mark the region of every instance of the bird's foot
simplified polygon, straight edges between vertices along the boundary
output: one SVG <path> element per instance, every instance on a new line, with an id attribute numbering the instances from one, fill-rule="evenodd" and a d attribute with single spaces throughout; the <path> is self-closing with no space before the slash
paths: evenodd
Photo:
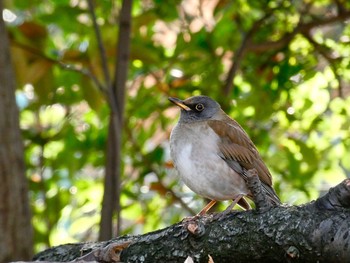
<path id="1" fill-rule="evenodd" d="M 193 221 L 197 221 L 202 215 L 197 214 L 193 216 L 184 217 L 181 222 L 184 223 L 192 222 Z"/>
<path id="2" fill-rule="evenodd" d="M 214 206 L 217 201 L 215 200 L 211 200 L 201 211 L 194 216 L 185 217 L 182 221 L 184 224 L 184 222 L 195 221 L 199 218 L 205 215 L 206 215 L 207 212 Z"/>
<path id="3" fill-rule="evenodd" d="M 243 198 L 244 195 L 241 194 L 239 195 L 235 198 L 234 198 L 232 202 L 224 211 L 219 213 L 214 216 L 215 220 L 219 220 L 223 218 L 230 212 L 231 212 L 235 205 L 241 201 L 241 200 L 245 200 Z"/>
<path id="4" fill-rule="evenodd" d="M 196 236 L 201 236 L 204 232 L 205 234 L 205 223 L 204 225 L 205 219 L 204 221 L 202 220 L 203 218 L 196 215 L 192 217 L 184 219 L 182 222 L 182 226 L 189 232 L 193 235 Z"/>
<path id="5" fill-rule="evenodd" d="M 218 201 L 214 200 L 211 200 L 196 216 L 202 216 L 206 214 L 216 203 Z"/>

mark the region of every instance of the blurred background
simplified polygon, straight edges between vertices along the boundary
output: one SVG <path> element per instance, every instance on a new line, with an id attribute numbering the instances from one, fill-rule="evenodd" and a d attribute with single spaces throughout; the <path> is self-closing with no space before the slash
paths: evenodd
<path id="1" fill-rule="evenodd" d="M 284 203 L 296 205 L 311 201 L 350 175 L 350 2 L 345 0 L 266 0 L 262 1 L 244 0 L 168 0 L 101 1 L 83 0 L 3 0 L 2 16 L 6 26 L 16 84 L 16 99 L 24 147 L 25 174 L 29 183 L 28 192 L 34 230 L 34 251 L 38 252 L 48 247 L 69 242 L 92 241 L 118 235 L 144 233 L 168 226 L 196 213 L 205 205 L 206 201 L 194 194 L 178 179 L 169 154 L 169 135 L 178 118 L 179 110 L 166 99 L 171 95 L 182 99 L 199 94 L 207 95 L 219 101 L 226 112 L 243 126 L 258 148 L 273 176 L 275 189 Z M 107 227 L 107 234 L 101 235 L 101 213 L 104 193 L 116 200 L 114 204 L 105 207 L 106 222 L 112 222 L 112 231 Z M 124 85 L 115 86 L 121 70 L 128 74 Z M 115 180 L 104 183 L 108 168 L 116 171 Z M 113 103 L 113 86 L 125 91 Z M 116 68 L 119 53 L 126 63 Z M 121 145 L 116 145 L 111 135 L 112 128 Z M 228 203 L 223 202 L 216 208 L 221 211 Z M 132 5 L 129 19 L 126 4 Z M 113 124 L 113 116 L 120 116 L 119 120 Z M 121 34 L 123 25 L 127 34 Z"/>

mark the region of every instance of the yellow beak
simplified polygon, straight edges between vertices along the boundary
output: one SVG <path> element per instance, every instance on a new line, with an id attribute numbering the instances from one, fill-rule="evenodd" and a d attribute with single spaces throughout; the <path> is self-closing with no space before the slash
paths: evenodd
<path id="1" fill-rule="evenodd" d="M 170 101 L 179 107 L 187 111 L 188 111 L 192 110 L 186 105 L 185 105 L 183 101 L 177 98 L 171 97 L 168 98 L 169 100 Z"/>

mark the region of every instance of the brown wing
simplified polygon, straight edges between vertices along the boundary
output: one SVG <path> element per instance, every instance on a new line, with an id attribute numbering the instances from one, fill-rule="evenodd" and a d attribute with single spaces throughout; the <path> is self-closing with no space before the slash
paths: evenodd
<path id="1" fill-rule="evenodd" d="M 238 162 L 241 166 L 248 170 L 254 168 L 257 170 L 260 180 L 266 184 L 272 186 L 271 174 L 259 155 L 258 151 L 249 137 L 240 125 L 236 121 L 229 119 L 232 124 L 223 121 L 217 120 L 209 120 L 208 123 L 211 128 L 222 138 L 219 147 L 222 153 L 224 158 Z"/>
<path id="2" fill-rule="evenodd" d="M 231 168 L 244 177 L 246 169 L 247 170 L 255 168 L 262 183 L 263 188 L 274 204 L 280 204 L 280 200 L 272 187 L 272 180 L 271 175 L 252 141 L 240 125 L 228 116 L 225 121 L 217 120 L 209 120 L 208 123 L 211 128 L 218 134 L 221 139 L 219 147 L 222 157 Z"/>

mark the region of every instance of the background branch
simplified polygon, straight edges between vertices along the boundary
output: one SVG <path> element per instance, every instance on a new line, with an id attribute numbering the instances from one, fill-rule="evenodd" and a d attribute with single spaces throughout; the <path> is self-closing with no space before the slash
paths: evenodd
<path id="1" fill-rule="evenodd" d="M 231 66 L 227 74 L 227 75 L 224 87 L 224 92 L 225 96 L 229 95 L 232 89 L 235 76 L 238 70 L 243 59 L 245 53 L 249 51 L 261 53 L 270 50 L 278 50 L 288 45 L 291 41 L 297 34 L 301 33 L 307 36 L 310 36 L 310 31 L 315 28 L 331 24 L 336 22 L 343 21 L 350 18 L 350 11 L 339 12 L 338 15 L 321 20 L 312 21 L 307 23 L 300 22 L 291 33 L 286 33 L 283 37 L 276 41 L 268 41 L 260 43 L 254 43 L 253 40 L 254 35 L 259 29 L 263 24 L 263 22 L 267 19 L 273 14 L 273 10 L 277 9 L 279 8 L 275 8 L 268 11 L 265 16 L 255 22 L 247 33 L 245 34 L 239 47 L 234 53 Z M 337 77 L 339 84 L 339 92 L 341 97 L 341 83 Z"/>
<path id="2" fill-rule="evenodd" d="M 119 235 L 121 222 L 120 188 L 121 182 L 121 147 L 123 124 L 123 120 L 125 100 L 125 93 L 128 69 L 130 46 L 131 22 L 132 0 L 123 0 L 120 12 L 119 28 L 116 61 L 115 74 L 114 79 L 110 90 L 112 105 L 113 106 L 109 122 L 107 153 L 107 161 L 104 187 L 105 191 L 103 196 L 101 216 L 99 240 L 105 240 L 110 238 L 114 235 Z M 115 234 L 113 234 L 113 219 L 114 211 L 116 217 Z"/>
<path id="3" fill-rule="evenodd" d="M 93 4 L 93 0 L 87 0 L 88 4 L 89 10 L 93 24 L 93 26 L 96 38 L 98 45 L 99 53 L 105 81 L 106 87 L 106 89 L 109 89 L 111 84 L 109 71 L 108 68 L 108 62 L 105 49 L 102 38 L 101 34 L 100 29 L 97 23 L 97 17 L 96 19 L 95 9 Z"/>
<path id="4" fill-rule="evenodd" d="M 128 141 L 132 144 L 133 150 L 133 152 L 140 153 L 141 162 L 151 171 L 149 172 L 154 172 L 158 180 L 158 182 L 161 186 L 163 192 L 167 192 L 171 194 L 173 200 L 181 205 L 181 207 L 189 212 L 189 214 L 194 215 L 197 213 L 192 209 L 173 191 L 171 187 L 167 186 L 163 181 L 159 173 L 159 169 L 156 168 L 153 161 L 149 159 L 148 155 L 142 154 L 142 150 L 140 146 L 137 141 L 134 137 L 131 130 L 130 129 L 127 125 L 125 125 L 125 129 Z"/>
<path id="5" fill-rule="evenodd" d="M 69 64 L 59 60 L 49 57 L 36 48 L 32 47 L 32 46 L 17 42 L 17 41 L 12 40 L 11 43 L 12 45 L 21 49 L 26 52 L 28 52 L 33 55 L 45 60 L 53 64 L 57 65 L 63 69 L 79 73 L 91 79 L 91 80 L 101 92 L 105 95 L 106 95 L 106 90 L 102 83 L 98 80 L 94 73 L 92 72 L 88 69 L 81 66 L 78 66 L 73 64 Z"/>
<path id="6" fill-rule="evenodd" d="M 224 88 L 224 95 L 227 96 L 229 95 L 232 89 L 233 85 L 233 83 L 236 73 L 240 66 L 240 64 L 248 47 L 252 41 L 252 39 L 254 35 L 259 29 L 262 25 L 264 21 L 268 19 L 273 13 L 274 8 L 267 11 L 267 12 L 262 18 L 254 22 L 254 23 L 250 29 L 243 37 L 241 44 L 238 49 L 234 52 L 234 57 L 233 55 L 232 63 L 227 75 Z"/>
<path id="7" fill-rule="evenodd" d="M 258 43 L 254 43 L 250 42 L 246 48 L 247 50 L 260 53 L 265 52 L 269 50 L 276 49 L 280 49 L 288 45 L 295 35 L 299 33 L 308 33 L 312 29 L 318 27 L 325 26 L 337 22 L 344 21 L 350 18 L 350 11 L 348 11 L 326 19 L 314 21 L 307 23 L 301 23 L 290 33 L 285 34 L 283 37 L 276 41 L 269 41 Z"/>
<path id="8" fill-rule="evenodd" d="M 326 59 L 338 83 L 338 96 L 343 99 L 343 94 L 342 79 L 338 73 L 337 70 L 337 62 L 341 60 L 341 58 L 339 57 L 333 57 L 328 48 L 316 42 L 311 35 L 310 32 L 307 32 L 303 33 L 304 37 L 312 44 L 315 49 L 320 55 Z"/>

